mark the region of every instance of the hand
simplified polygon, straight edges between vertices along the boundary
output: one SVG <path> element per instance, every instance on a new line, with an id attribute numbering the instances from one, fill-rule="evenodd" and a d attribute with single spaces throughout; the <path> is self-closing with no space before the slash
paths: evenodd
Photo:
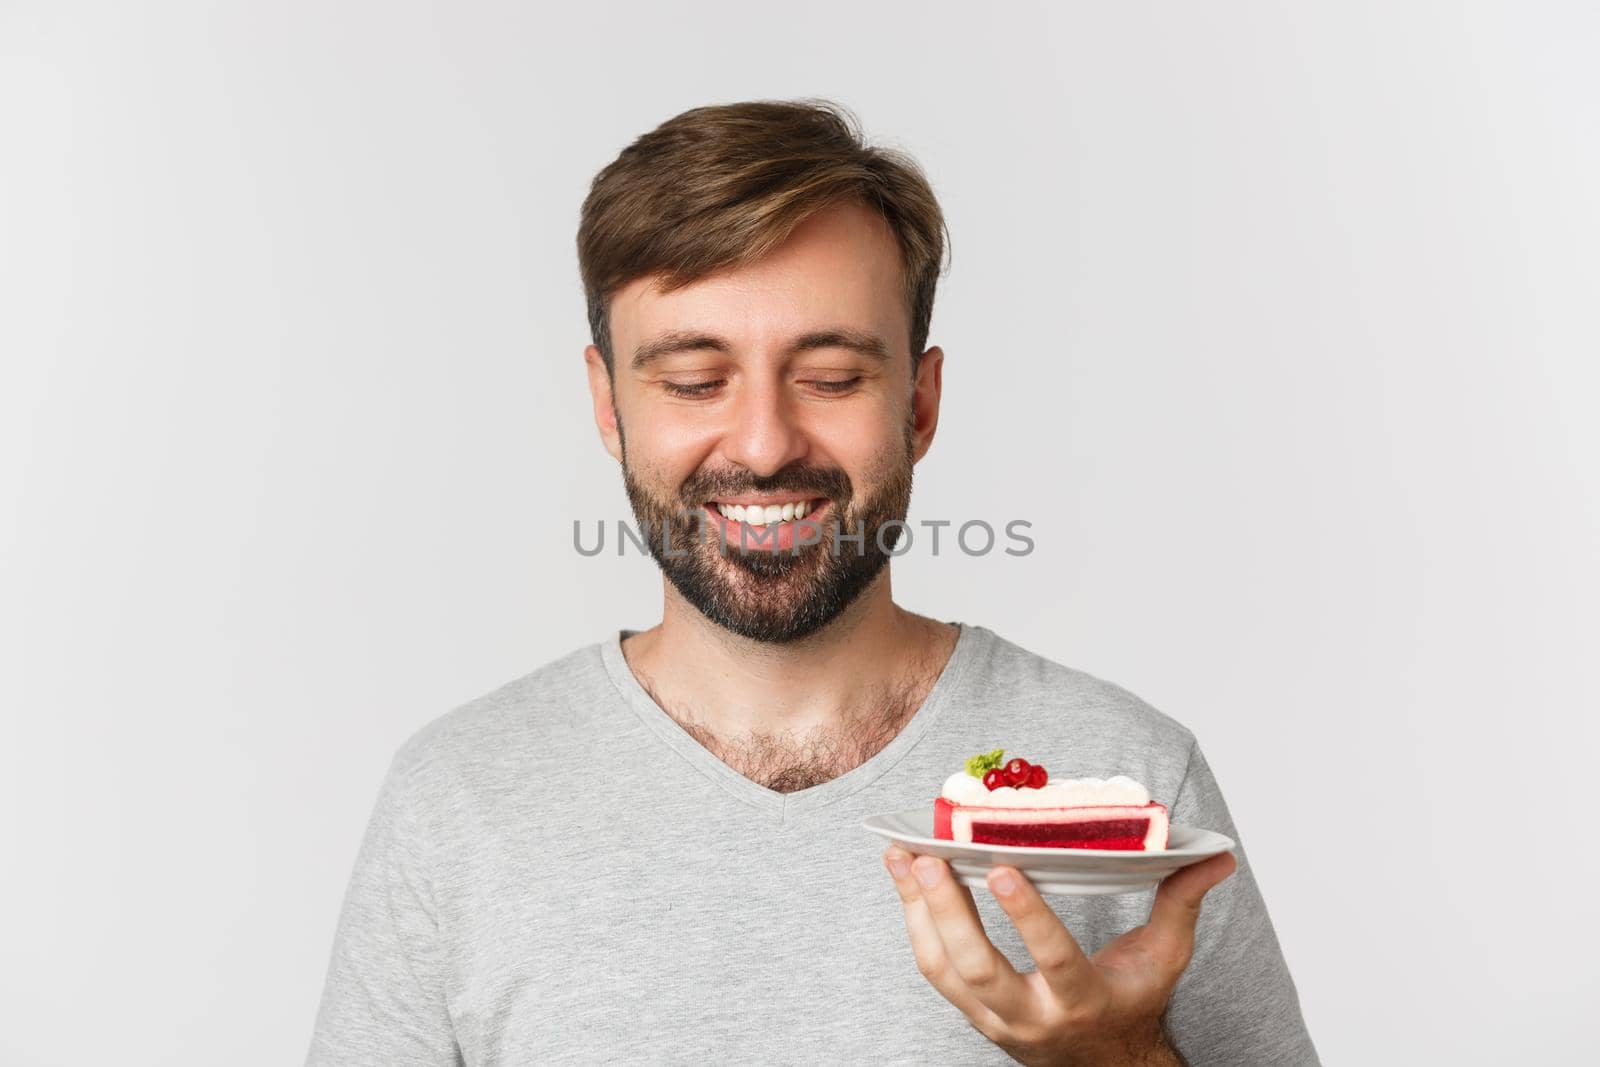
<path id="1" fill-rule="evenodd" d="M 1043 1065 L 1182 1064 L 1162 1033 L 1161 1019 L 1173 989 L 1191 957 L 1203 895 L 1234 872 L 1238 861 L 1228 852 L 1173 873 L 1159 885 L 1147 923 L 1116 938 L 1089 958 L 1032 884 L 1015 867 L 997 866 L 988 873 L 988 885 L 1017 929 L 1037 968 L 1021 975 L 987 937 L 970 890 L 957 881 L 942 858 L 912 855 L 893 845 L 883 854 L 904 906 L 906 924 L 919 970 L 980 1032 L 1021 1063 Z"/>

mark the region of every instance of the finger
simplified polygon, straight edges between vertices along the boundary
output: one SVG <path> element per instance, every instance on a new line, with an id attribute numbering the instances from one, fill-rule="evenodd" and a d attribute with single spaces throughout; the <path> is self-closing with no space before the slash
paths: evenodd
<path id="1" fill-rule="evenodd" d="M 1003 1019 L 1017 1021 L 1028 1013 L 1028 985 L 1007 958 L 993 945 L 984 929 L 971 894 L 956 879 L 945 860 L 922 855 L 913 863 L 913 872 L 951 964 L 964 983 L 978 999 Z"/>
<path id="2" fill-rule="evenodd" d="M 1035 964 L 1037 970 L 1048 986 L 1063 1003 L 1070 1003 L 1091 993 L 1102 979 L 1071 933 L 1027 877 L 1014 867 L 998 866 L 990 870 L 987 881 L 1001 906 L 1016 927 Z"/>
<path id="3" fill-rule="evenodd" d="M 916 857 L 892 845 L 883 856 L 903 905 L 907 930 L 919 970 L 936 990 L 983 1030 L 985 1026 L 993 1027 L 998 1020 L 987 1006 L 983 1004 L 965 984 L 951 963 L 919 885 L 912 871 L 912 862 Z M 903 871 L 896 871 L 897 865 L 903 865 Z"/>
<path id="4" fill-rule="evenodd" d="M 1186 867 L 1164 879 L 1158 887 L 1147 926 L 1148 932 L 1159 937 L 1171 954 L 1185 967 L 1193 951 L 1194 935 L 1204 897 L 1211 889 L 1234 873 L 1237 868 L 1237 859 L 1229 852 L 1212 857 L 1200 863 Z"/>

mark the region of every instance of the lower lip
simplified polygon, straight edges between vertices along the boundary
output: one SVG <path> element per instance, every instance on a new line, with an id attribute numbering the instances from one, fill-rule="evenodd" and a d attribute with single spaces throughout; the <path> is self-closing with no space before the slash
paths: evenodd
<path id="1" fill-rule="evenodd" d="M 822 529 L 819 518 L 832 502 L 825 501 L 808 512 L 804 518 L 757 526 L 726 518 L 712 505 L 704 505 L 704 509 L 716 524 L 725 543 L 748 550 L 780 550 L 793 548 L 803 526 L 811 543 L 822 543 L 817 539 Z M 809 524 L 816 523 L 815 532 Z"/>

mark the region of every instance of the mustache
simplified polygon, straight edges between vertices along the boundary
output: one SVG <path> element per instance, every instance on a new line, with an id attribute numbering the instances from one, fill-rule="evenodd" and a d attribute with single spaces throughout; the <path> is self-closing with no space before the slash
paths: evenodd
<path id="1" fill-rule="evenodd" d="M 690 506 L 697 506 L 710 500 L 749 492 L 756 493 L 790 492 L 839 500 L 848 498 L 852 492 L 851 481 L 842 469 L 795 462 L 767 476 L 758 476 L 745 469 L 737 468 L 698 471 L 682 484 L 680 491 L 681 499 Z"/>

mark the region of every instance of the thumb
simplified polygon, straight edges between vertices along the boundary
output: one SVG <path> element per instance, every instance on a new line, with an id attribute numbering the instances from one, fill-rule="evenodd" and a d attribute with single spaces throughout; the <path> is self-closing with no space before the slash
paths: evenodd
<path id="1" fill-rule="evenodd" d="M 1164 879 L 1158 887 L 1147 926 L 1151 931 L 1174 939 L 1182 945 L 1185 961 L 1192 950 L 1194 933 L 1204 896 L 1237 870 L 1237 860 L 1230 851 L 1184 868 Z"/>

